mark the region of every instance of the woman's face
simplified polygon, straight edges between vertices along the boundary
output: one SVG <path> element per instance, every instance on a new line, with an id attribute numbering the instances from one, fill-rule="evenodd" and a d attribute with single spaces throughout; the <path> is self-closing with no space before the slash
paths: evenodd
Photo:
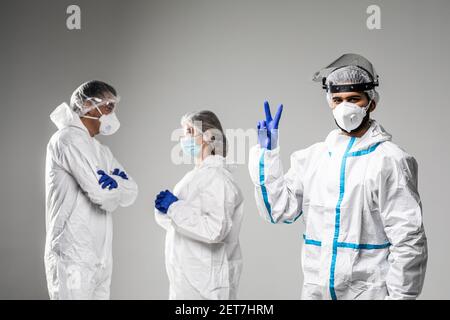
<path id="1" fill-rule="evenodd" d="M 196 144 L 201 145 L 203 144 L 202 134 L 199 132 L 198 133 L 198 129 L 193 126 L 192 125 L 192 124 L 187 123 L 183 125 L 183 133 L 185 138 L 195 138 L 195 140 Z"/>

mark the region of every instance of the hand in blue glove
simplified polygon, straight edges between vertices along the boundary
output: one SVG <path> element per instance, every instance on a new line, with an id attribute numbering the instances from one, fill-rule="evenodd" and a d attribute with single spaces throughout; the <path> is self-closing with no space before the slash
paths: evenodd
<path id="1" fill-rule="evenodd" d="M 155 208 L 159 210 L 161 212 L 165 214 L 167 214 L 167 212 L 171 204 L 179 200 L 178 199 L 178 198 L 169 191 L 167 190 L 160 192 L 157 196 L 155 202 Z"/>
<path id="2" fill-rule="evenodd" d="M 128 180 L 128 177 L 124 171 L 120 171 L 120 169 L 116 168 L 112 173 L 112 175 L 120 176 L 123 179 Z"/>
<path id="3" fill-rule="evenodd" d="M 102 170 L 98 170 L 97 173 L 98 174 L 101 176 L 98 183 L 102 185 L 102 189 L 109 188 L 109 190 L 111 190 L 118 187 L 118 186 L 117 182 Z"/>
<path id="4" fill-rule="evenodd" d="M 272 119 L 269 103 L 267 101 L 264 103 L 264 107 L 266 116 L 266 120 L 259 121 L 257 125 L 258 133 L 258 142 L 260 146 L 269 150 L 275 149 L 277 147 L 278 139 L 278 127 L 282 112 L 283 108 L 282 104 L 279 106 L 275 116 L 276 117 Z"/>

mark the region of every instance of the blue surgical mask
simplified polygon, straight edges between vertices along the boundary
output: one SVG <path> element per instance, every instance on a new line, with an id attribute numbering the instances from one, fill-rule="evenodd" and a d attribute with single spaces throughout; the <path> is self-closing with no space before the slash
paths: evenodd
<path id="1" fill-rule="evenodd" d="M 194 137 L 190 137 L 188 138 L 184 138 L 180 140 L 181 147 L 184 153 L 185 154 L 189 156 L 196 157 L 198 156 L 201 150 L 201 145 L 197 144 Z"/>

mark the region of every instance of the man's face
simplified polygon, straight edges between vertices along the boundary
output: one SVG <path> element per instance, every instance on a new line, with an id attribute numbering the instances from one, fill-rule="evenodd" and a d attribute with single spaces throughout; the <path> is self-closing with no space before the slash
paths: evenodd
<path id="1" fill-rule="evenodd" d="M 102 99 L 103 101 L 97 104 L 93 101 L 89 100 L 84 103 L 86 103 L 85 108 L 91 108 L 96 106 L 98 107 L 93 109 L 86 113 L 86 115 L 96 118 L 100 118 L 102 115 L 106 115 L 116 111 L 116 100 L 115 96 L 110 93 L 105 93 Z M 98 134 L 100 129 L 100 121 L 95 121 L 92 125 L 94 134 Z"/>
<path id="2" fill-rule="evenodd" d="M 361 107 L 366 107 L 369 102 L 367 95 L 363 92 L 343 92 L 341 93 L 332 93 L 332 99 L 331 97 L 330 107 L 333 109 L 339 104 L 345 101 L 346 102 L 353 103 Z M 370 111 L 372 111 L 372 105 Z"/>

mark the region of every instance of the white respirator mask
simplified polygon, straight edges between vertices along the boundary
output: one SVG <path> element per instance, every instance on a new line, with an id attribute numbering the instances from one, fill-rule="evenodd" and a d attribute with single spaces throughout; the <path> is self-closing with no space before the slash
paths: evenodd
<path id="1" fill-rule="evenodd" d="M 120 127 L 120 123 L 115 112 L 115 105 L 119 102 L 119 98 L 115 99 L 111 101 L 106 100 L 106 103 L 108 106 L 112 102 L 113 106 L 110 113 L 106 114 L 103 114 L 99 107 L 105 103 L 102 99 L 94 97 L 95 98 L 86 98 L 89 100 L 93 101 L 94 106 L 83 111 L 86 113 L 93 109 L 97 109 L 101 115 L 99 118 L 85 115 L 82 115 L 82 117 L 90 119 L 99 120 L 100 124 L 99 133 L 102 135 L 111 135 L 118 131 Z"/>
<path id="2" fill-rule="evenodd" d="M 112 112 L 108 114 L 102 114 L 101 110 L 97 107 L 96 107 L 98 111 L 99 111 L 101 115 L 100 118 L 93 117 L 84 115 L 83 117 L 85 118 L 94 119 L 98 119 L 100 123 L 99 133 L 103 135 L 111 135 L 118 131 L 120 127 L 120 122 L 117 117 L 115 112 Z"/>
<path id="3" fill-rule="evenodd" d="M 368 109 L 371 104 L 372 100 L 371 99 L 365 107 L 361 107 L 356 104 L 348 102 L 343 102 L 336 106 L 333 110 L 333 115 L 339 127 L 347 132 L 350 132 L 360 126 L 367 113 Z"/>

